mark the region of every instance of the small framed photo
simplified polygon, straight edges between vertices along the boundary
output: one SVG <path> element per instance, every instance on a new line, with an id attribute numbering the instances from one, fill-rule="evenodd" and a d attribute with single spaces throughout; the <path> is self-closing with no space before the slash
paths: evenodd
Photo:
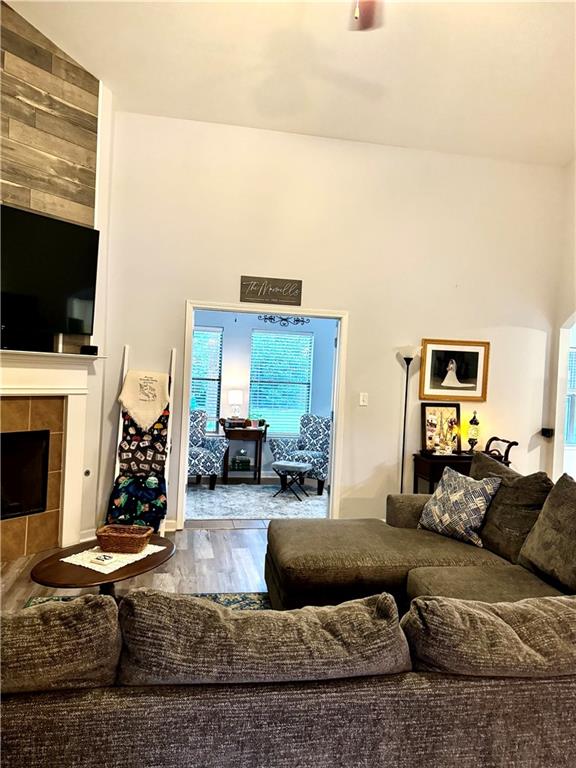
<path id="1" fill-rule="evenodd" d="M 448 455 L 461 452 L 460 408 L 459 404 L 433 403 L 421 403 L 421 410 L 422 450 L 425 453 L 443 455 Z"/>
<path id="2" fill-rule="evenodd" d="M 485 402 L 487 394 L 488 368 L 490 343 L 480 341 L 455 341 L 431 339 L 422 339 L 422 360 L 421 364 L 419 396 L 421 400 L 434 400 L 447 402 L 464 401 L 474 401 Z"/>

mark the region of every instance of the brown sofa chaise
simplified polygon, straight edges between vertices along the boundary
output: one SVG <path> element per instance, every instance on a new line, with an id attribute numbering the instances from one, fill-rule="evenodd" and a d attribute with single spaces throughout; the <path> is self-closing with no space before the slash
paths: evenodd
<path id="1" fill-rule="evenodd" d="M 546 598 L 493 606 L 434 598 L 418 598 L 400 624 L 394 601 L 386 594 L 331 608 L 312 608 L 291 612 L 231 611 L 200 599 L 145 591 L 131 594 L 117 608 L 111 597 L 90 596 L 62 604 L 48 603 L 3 619 L 2 768 L 341 768 L 572 768 L 576 763 L 576 606 L 572 598 Z M 121 657 L 118 640 L 121 628 L 123 645 Z M 458 652 L 450 651 L 455 636 Z"/>
<path id="2" fill-rule="evenodd" d="M 394 595 L 401 611 L 406 610 L 410 600 L 421 595 L 438 595 L 493 602 L 566 594 L 569 590 L 555 580 L 517 564 L 519 552 L 553 485 L 543 472 L 524 477 L 483 454 L 475 454 L 470 474 L 477 479 L 489 476 L 501 476 L 502 484 L 488 511 L 482 531 L 483 547 L 479 548 L 417 527 L 424 505 L 431 496 L 423 494 L 390 495 L 387 500 L 386 522 L 375 519 L 347 520 L 274 520 L 269 524 L 265 576 L 272 605 L 275 609 L 290 609 L 308 605 L 328 605 L 384 591 Z"/>

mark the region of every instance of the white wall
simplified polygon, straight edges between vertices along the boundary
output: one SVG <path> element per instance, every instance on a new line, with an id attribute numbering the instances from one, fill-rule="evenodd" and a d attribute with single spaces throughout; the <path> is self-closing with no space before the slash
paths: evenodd
<path id="1" fill-rule="evenodd" d="M 566 241 L 563 261 L 561 263 L 561 278 L 558 288 L 558 297 L 556 318 L 558 327 L 563 327 L 576 311 L 576 209 L 575 178 L 576 170 L 574 160 L 565 170 L 564 179 L 565 177 L 566 224 L 564 229 Z"/>
<path id="2" fill-rule="evenodd" d="M 107 452 L 101 452 L 101 442 L 103 435 L 103 398 L 106 369 L 107 314 L 108 292 L 108 229 L 110 218 L 110 190 L 112 163 L 114 110 L 112 92 L 100 82 L 98 126 L 97 169 L 97 178 L 94 226 L 100 233 L 94 327 L 91 343 L 99 347 L 99 357 L 88 369 L 88 391 L 83 475 L 82 482 L 81 536 L 83 540 L 94 538 L 94 528 L 103 522 L 105 513 L 101 500 L 102 494 L 110 491 L 110 482 L 107 474 L 103 476 L 100 464 L 107 466 Z M 117 411 L 112 417 L 117 419 Z"/>
<path id="3" fill-rule="evenodd" d="M 303 279 L 303 307 L 349 310 L 350 317 L 344 417 L 343 516 L 383 515 L 385 493 L 398 490 L 403 372 L 392 351 L 399 344 L 416 343 L 423 337 L 488 340 L 492 343 L 487 403 L 475 404 L 484 438 L 494 433 L 520 441 L 512 456 L 517 468 L 525 472 L 549 466 L 549 452 L 539 433 L 548 406 L 544 389 L 561 259 L 565 255 L 566 175 L 562 169 L 497 161 L 123 113 L 116 114 L 110 226 L 110 289 L 108 297 L 108 355 L 103 417 L 116 411 L 122 344 L 130 343 L 134 368 L 167 369 L 169 347 L 177 346 L 179 354 L 174 410 L 172 482 L 178 463 L 185 300 L 237 302 L 241 273 Z M 416 375 L 411 379 L 407 453 L 419 449 L 419 410 Z M 116 437 L 105 423 L 104 453 L 110 482 Z M 358 392 L 369 392 L 370 407 L 358 408 Z M 473 407 L 463 404 L 462 419 L 469 420 Z"/>

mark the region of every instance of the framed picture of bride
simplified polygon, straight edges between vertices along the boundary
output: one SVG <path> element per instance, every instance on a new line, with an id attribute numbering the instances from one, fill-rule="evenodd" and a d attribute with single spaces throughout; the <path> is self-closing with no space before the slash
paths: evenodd
<path id="1" fill-rule="evenodd" d="M 428 339 L 422 339 L 422 359 L 421 363 L 419 396 L 421 400 L 434 400 L 446 402 L 467 401 L 477 401 L 482 402 L 486 401 L 490 342 Z"/>

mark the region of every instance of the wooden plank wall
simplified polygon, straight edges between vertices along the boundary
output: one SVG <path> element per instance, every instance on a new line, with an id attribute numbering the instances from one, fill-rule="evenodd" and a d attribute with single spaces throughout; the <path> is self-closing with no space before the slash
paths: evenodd
<path id="1" fill-rule="evenodd" d="M 98 101 L 99 81 L 80 66 L 11 8 L 2 1 L 0 26 L 1 68 L 1 125 L 0 200 L 8 204 L 89 226 L 94 226 Z"/>

